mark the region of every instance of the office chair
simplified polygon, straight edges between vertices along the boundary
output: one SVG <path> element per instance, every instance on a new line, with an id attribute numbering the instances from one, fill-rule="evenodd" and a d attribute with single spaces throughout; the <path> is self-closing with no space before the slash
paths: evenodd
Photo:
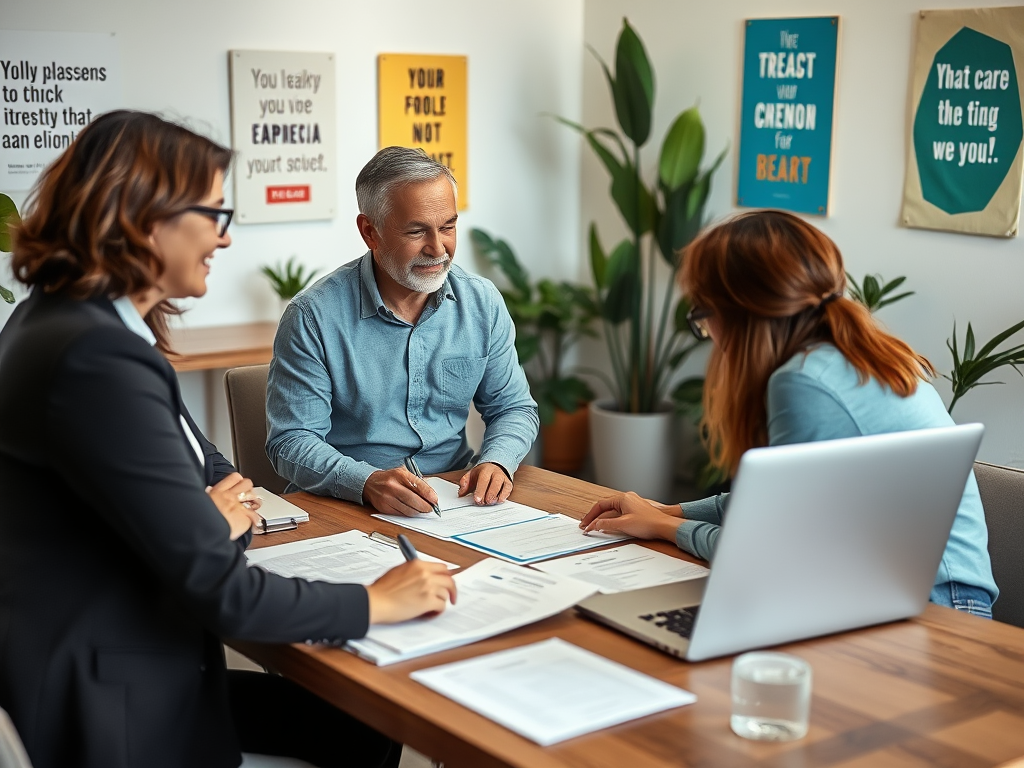
<path id="1" fill-rule="evenodd" d="M 32 768 L 31 763 L 26 753 L 22 742 L 5 710 L 0 707 L 0 767 L 5 768 Z"/>
<path id="2" fill-rule="evenodd" d="M 989 537 L 988 545 L 994 578 L 1001 593 L 993 607 L 993 619 L 1024 628 L 1024 471 L 1017 469 L 975 461 L 974 468 L 984 508 Z"/>
<path id="3" fill-rule="evenodd" d="M 231 436 L 233 447 L 233 461 L 237 469 L 242 475 L 251 479 L 256 486 L 262 486 L 272 493 L 282 494 L 288 482 L 278 475 L 266 454 L 267 425 L 266 418 L 266 395 L 269 364 L 234 368 L 225 372 L 225 383 Z"/>

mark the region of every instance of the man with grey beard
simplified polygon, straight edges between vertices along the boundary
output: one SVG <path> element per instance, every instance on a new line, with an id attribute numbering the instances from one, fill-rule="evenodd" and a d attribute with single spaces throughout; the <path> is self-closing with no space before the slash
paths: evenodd
<path id="1" fill-rule="evenodd" d="M 415 149 L 389 147 L 378 152 L 356 177 L 357 227 L 369 250 L 364 256 L 341 267 L 292 300 L 285 311 L 276 336 L 267 392 L 268 453 L 278 473 L 292 482 L 288 490 L 303 490 L 362 503 L 381 512 L 411 516 L 431 511 L 438 498 L 431 488 L 402 465 L 411 456 L 426 475 L 467 468 L 460 481 L 460 495 L 472 494 L 476 504 L 494 504 L 508 499 L 514 473 L 535 439 L 539 425 L 537 409 L 515 351 L 513 325 L 500 294 L 491 283 L 452 264 L 456 251 L 457 185 L 449 169 Z M 466 440 L 466 422 L 471 401 L 484 419 L 485 431 L 480 454 L 474 455 Z"/>

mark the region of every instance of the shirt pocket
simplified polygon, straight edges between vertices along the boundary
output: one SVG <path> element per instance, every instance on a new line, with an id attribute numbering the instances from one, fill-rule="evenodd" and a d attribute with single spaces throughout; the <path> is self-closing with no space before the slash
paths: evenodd
<path id="1" fill-rule="evenodd" d="M 443 411 L 447 413 L 462 411 L 468 413 L 469 406 L 481 382 L 487 363 L 487 357 L 472 358 L 465 357 L 444 359 L 441 364 L 441 382 Z"/>

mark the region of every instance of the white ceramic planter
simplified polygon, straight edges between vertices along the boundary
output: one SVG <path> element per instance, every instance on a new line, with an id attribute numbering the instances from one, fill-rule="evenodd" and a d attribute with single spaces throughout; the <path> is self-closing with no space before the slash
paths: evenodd
<path id="1" fill-rule="evenodd" d="M 650 414 L 629 414 L 617 412 L 613 400 L 593 401 L 590 405 L 591 443 L 596 479 L 599 484 L 623 491 L 634 491 L 643 497 L 666 503 L 672 503 L 673 459 L 673 418 L 670 404 L 664 404 L 661 412 Z"/>

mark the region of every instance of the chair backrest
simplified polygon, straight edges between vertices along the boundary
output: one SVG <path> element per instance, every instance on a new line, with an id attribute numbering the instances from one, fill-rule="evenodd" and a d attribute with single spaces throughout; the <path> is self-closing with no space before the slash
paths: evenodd
<path id="1" fill-rule="evenodd" d="M 254 485 L 261 486 L 276 494 L 282 493 L 287 485 L 287 481 L 279 476 L 267 456 L 265 446 L 267 438 L 266 395 L 269 364 L 229 369 L 225 375 L 225 385 L 233 450 L 233 462 L 240 473 L 253 481 Z"/>
<path id="2" fill-rule="evenodd" d="M 31 764 L 23 745 L 6 711 L 0 708 L 0 768 L 32 768 Z"/>
<path id="3" fill-rule="evenodd" d="M 1024 628 L 1024 471 L 1008 467 L 979 462 L 975 462 L 974 469 L 983 503 L 989 536 L 988 545 L 994 577 L 1001 593 L 993 607 L 993 617 L 997 620 Z"/>

